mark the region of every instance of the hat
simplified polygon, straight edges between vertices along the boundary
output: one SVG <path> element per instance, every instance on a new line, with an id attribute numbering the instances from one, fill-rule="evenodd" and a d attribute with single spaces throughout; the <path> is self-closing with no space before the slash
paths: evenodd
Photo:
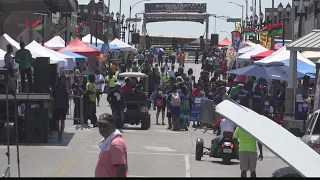
<path id="1" fill-rule="evenodd" d="M 105 114 L 100 115 L 98 121 L 98 123 L 102 123 L 104 124 L 111 123 L 116 124 L 116 120 L 115 119 L 112 115 L 108 113 L 103 113 Z"/>

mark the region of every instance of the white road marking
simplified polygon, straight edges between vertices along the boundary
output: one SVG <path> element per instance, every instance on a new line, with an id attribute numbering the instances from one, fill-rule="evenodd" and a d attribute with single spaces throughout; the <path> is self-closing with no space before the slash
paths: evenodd
<path id="1" fill-rule="evenodd" d="M 55 149 L 59 150 L 72 149 L 70 147 L 64 146 L 38 146 L 39 148 L 48 149 Z"/>
<path id="2" fill-rule="evenodd" d="M 142 147 L 147 149 L 150 150 L 156 151 L 169 152 L 176 152 L 176 151 L 170 148 L 166 147 L 160 147 L 146 146 L 142 146 Z"/>
<path id="3" fill-rule="evenodd" d="M 127 176 L 130 177 L 149 177 L 147 176 L 141 176 L 131 175 Z"/>
<path id="4" fill-rule="evenodd" d="M 191 177 L 190 164 L 190 162 L 189 157 L 190 159 L 189 155 L 185 155 L 185 165 L 186 173 L 186 177 Z"/>
<path id="5" fill-rule="evenodd" d="M 171 156 L 186 156 L 186 155 L 190 157 L 191 156 L 195 156 L 193 155 L 186 154 L 170 153 L 156 153 L 140 152 L 129 152 L 126 154 L 141 155 L 156 155 Z M 100 153 L 100 151 L 85 151 L 88 153 Z"/>

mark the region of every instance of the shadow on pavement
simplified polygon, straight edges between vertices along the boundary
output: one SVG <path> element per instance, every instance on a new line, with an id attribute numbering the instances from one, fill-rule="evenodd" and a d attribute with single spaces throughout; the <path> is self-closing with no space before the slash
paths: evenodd
<path id="1" fill-rule="evenodd" d="M 58 142 L 58 137 L 57 132 L 54 132 L 48 136 L 48 143 L 22 143 L 18 145 L 23 146 L 68 146 L 68 145 L 74 136 L 75 133 L 70 133 L 66 132 L 63 134 L 63 138 L 61 142 L 59 140 Z"/>
<path id="2" fill-rule="evenodd" d="M 211 162 L 217 164 L 222 165 L 226 165 L 222 163 L 222 160 L 211 160 Z M 232 162 L 228 165 L 225 166 L 235 165 L 238 165 L 240 163 L 238 162 L 230 161 Z"/>

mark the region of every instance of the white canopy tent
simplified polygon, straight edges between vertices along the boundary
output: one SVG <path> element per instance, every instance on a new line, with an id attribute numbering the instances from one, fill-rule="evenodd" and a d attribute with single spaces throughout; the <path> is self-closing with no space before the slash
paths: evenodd
<path id="1" fill-rule="evenodd" d="M 117 46 L 120 50 L 121 51 L 125 51 L 129 52 L 130 51 L 137 52 L 136 48 L 135 48 L 132 46 L 127 44 L 120 40 L 116 38 L 117 39 L 115 39 L 109 43 L 109 44 Z"/>
<path id="2" fill-rule="evenodd" d="M 95 46 L 96 42 L 96 37 L 95 37 L 90 34 L 89 34 L 85 36 L 80 40 L 83 42 L 87 44 L 92 44 L 94 44 Z M 97 39 L 97 46 L 102 46 L 104 43 L 105 42 L 99 39 Z M 92 37 L 92 43 L 91 42 L 91 35 Z"/>
<path id="3" fill-rule="evenodd" d="M 38 55 L 36 56 L 39 57 L 49 57 L 50 59 L 50 64 L 59 64 L 57 65 L 61 68 L 67 68 L 68 65 L 67 60 L 61 57 L 59 57 L 53 54 L 46 48 L 41 45 L 35 41 L 33 41 L 25 47 L 27 49 L 31 51 L 32 52 L 36 51 Z"/>
<path id="4" fill-rule="evenodd" d="M 257 45 L 254 47 L 253 47 L 243 54 L 241 55 L 237 58 L 237 62 L 246 62 L 250 61 L 251 56 L 267 51 L 268 51 L 268 49 L 264 47 L 259 44 Z"/>
<path id="5" fill-rule="evenodd" d="M 4 50 L 5 52 L 7 49 L 6 47 L 9 43 L 13 48 L 13 52 L 15 53 L 19 48 L 20 50 L 20 44 L 9 36 L 10 35 L 5 34 L 1 36 L 0 39 L 0 49 Z"/>
<path id="6" fill-rule="evenodd" d="M 65 43 L 64 39 L 63 39 L 58 35 L 54 37 L 45 43 L 44 45 L 54 50 L 59 50 L 65 47 Z"/>
<path id="7" fill-rule="evenodd" d="M 75 58 L 64 54 L 58 52 L 50 49 L 47 49 L 47 51 L 58 57 L 62 58 L 67 60 L 67 69 L 74 69 L 72 68 L 76 67 L 76 63 Z"/>
<path id="8" fill-rule="evenodd" d="M 282 47 L 282 48 L 278 50 L 269 56 L 266 57 L 256 62 L 266 63 L 277 62 L 281 62 L 290 59 L 290 51 L 285 49 L 287 48 L 286 47 Z M 314 63 L 307 58 L 299 52 L 297 52 L 297 58 L 298 60 L 308 64 L 311 65 L 315 66 L 315 63 Z"/>

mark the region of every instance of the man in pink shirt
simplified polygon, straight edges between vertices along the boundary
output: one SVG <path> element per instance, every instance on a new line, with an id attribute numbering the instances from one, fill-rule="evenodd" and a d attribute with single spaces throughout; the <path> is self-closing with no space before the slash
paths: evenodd
<path id="1" fill-rule="evenodd" d="M 98 161 L 95 171 L 95 177 L 127 177 L 128 175 L 127 149 L 124 141 L 120 132 L 116 127 L 116 121 L 111 114 L 105 113 L 100 116 L 98 121 L 99 125 L 99 131 L 103 138 L 103 140 L 99 143 L 99 147 L 101 150 Z"/>

